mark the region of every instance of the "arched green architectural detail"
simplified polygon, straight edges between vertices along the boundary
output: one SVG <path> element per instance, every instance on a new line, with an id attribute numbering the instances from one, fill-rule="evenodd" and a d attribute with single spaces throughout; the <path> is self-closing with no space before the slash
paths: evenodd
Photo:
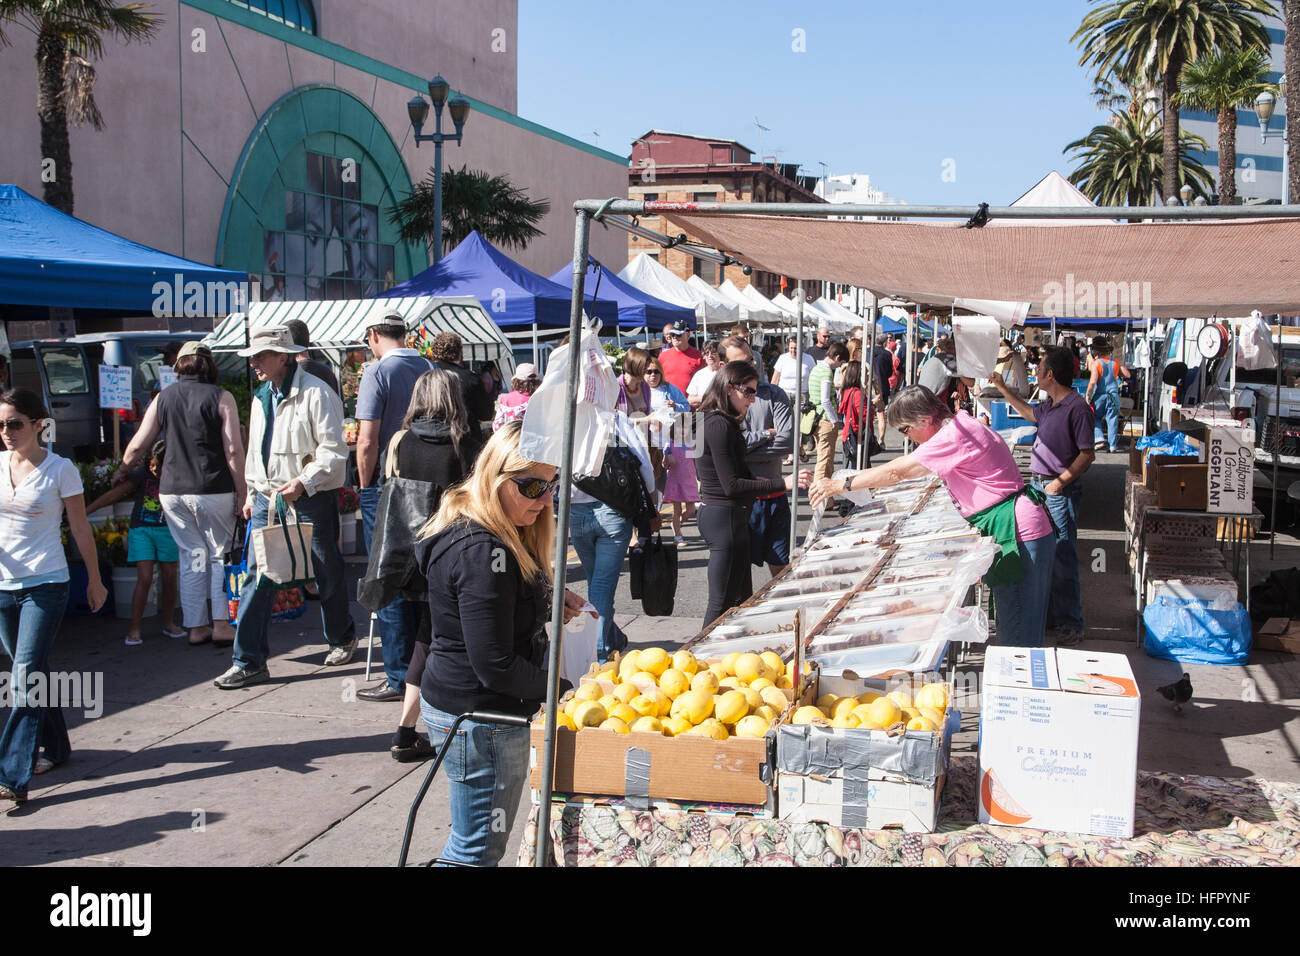
<path id="1" fill-rule="evenodd" d="M 270 107 L 253 129 L 238 161 L 225 202 L 217 242 L 215 264 L 253 274 L 266 273 L 268 235 L 290 232 L 321 232 L 317 224 L 303 225 L 302 200 L 294 210 L 294 195 L 322 193 L 318 179 L 308 175 L 309 154 L 326 157 L 323 177 L 328 178 L 330 158 L 346 179 L 350 170 L 353 176 L 346 198 L 330 199 L 330 190 L 316 204 L 360 215 L 368 212 L 374 233 L 367 239 L 393 248 L 392 281 L 403 282 L 429 265 L 424 245 L 401 242 L 397 228 L 388 222 L 388 213 L 397 200 L 410 192 L 413 183 L 397 146 L 385 126 L 364 102 L 346 90 L 326 85 L 309 85 L 292 90 Z M 354 297 L 354 290 L 335 290 L 328 297 Z M 303 257 L 310 260 L 316 251 L 310 242 Z M 363 244 L 343 242 L 349 250 Z"/>

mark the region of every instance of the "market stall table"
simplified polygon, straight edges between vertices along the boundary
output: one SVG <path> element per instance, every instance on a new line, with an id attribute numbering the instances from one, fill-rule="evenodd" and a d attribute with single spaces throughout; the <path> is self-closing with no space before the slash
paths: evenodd
<path id="1" fill-rule="evenodd" d="M 976 762 L 973 756 L 954 756 L 951 761 L 938 828 L 932 833 L 854 829 L 815 823 L 790 823 L 772 818 L 670 809 L 636 810 L 623 806 L 555 802 L 552 808 L 553 865 L 864 866 L 1300 866 L 1300 785 L 1251 778 L 1233 779 L 1138 771 L 1136 827 L 1132 840 L 976 824 Z M 520 848 L 519 865 L 532 865 L 537 836 L 535 803 Z"/>
<path id="2" fill-rule="evenodd" d="M 1126 523 L 1126 550 L 1132 575 L 1132 586 L 1135 592 L 1136 624 L 1136 641 L 1143 641 L 1143 612 L 1148 600 L 1148 585 L 1151 578 L 1150 548 L 1154 542 L 1163 542 L 1182 550 L 1180 561 L 1186 565 L 1187 575 L 1209 585 L 1215 577 L 1226 579 L 1226 574 L 1198 573 L 1217 569 L 1196 567 L 1192 559 L 1196 547 L 1229 545 L 1233 558 L 1233 584 L 1244 560 L 1247 585 L 1250 580 L 1250 538 L 1263 521 L 1263 513 L 1255 507 L 1250 515 L 1228 515 L 1203 511 L 1164 509 L 1155 506 L 1156 495 L 1130 472 L 1126 477 L 1125 513 Z M 1246 587 L 1245 607 L 1249 612 L 1249 587 Z"/>

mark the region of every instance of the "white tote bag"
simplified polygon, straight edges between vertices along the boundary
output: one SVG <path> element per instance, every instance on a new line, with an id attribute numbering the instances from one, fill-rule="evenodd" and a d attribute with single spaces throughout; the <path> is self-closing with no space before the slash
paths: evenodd
<path id="1" fill-rule="evenodd" d="M 279 494 L 274 494 L 269 505 L 267 525 L 252 531 L 251 536 L 258 576 L 258 587 L 274 587 L 279 589 L 303 585 L 314 581 L 314 570 L 312 562 L 312 524 L 299 521 L 297 513 Z"/>

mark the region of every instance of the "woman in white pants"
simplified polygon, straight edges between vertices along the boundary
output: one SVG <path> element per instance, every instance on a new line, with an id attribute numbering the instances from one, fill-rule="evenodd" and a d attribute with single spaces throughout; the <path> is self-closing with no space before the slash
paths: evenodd
<path id="1" fill-rule="evenodd" d="M 210 351 L 195 341 L 183 345 L 176 361 L 177 383 L 163 390 L 151 404 L 124 455 L 122 468 L 114 480 L 122 480 L 145 454 L 161 431 L 169 449 L 160 478 L 160 502 L 179 553 L 179 593 L 190 645 L 212 643 L 229 646 L 234 641 L 234 628 L 229 624 L 224 584 L 224 553 L 229 549 L 240 506 L 247 496 L 244 475 L 245 450 L 241 439 L 237 408 L 233 396 L 217 385 L 217 370 Z"/>

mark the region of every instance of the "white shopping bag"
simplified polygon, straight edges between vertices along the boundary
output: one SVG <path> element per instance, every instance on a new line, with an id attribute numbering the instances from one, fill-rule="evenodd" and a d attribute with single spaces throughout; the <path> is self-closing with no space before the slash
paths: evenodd
<path id="1" fill-rule="evenodd" d="M 588 603 L 582 613 L 564 625 L 562 639 L 560 669 L 562 677 L 567 680 L 576 688 L 593 663 L 597 660 L 598 641 L 603 625 L 603 620 L 588 613 L 596 609 Z"/>
<path id="2" fill-rule="evenodd" d="M 613 415 L 618 393 L 618 385 L 609 360 L 594 329 L 589 326 L 584 329 L 580 339 L 579 376 L 575 414 L 573 466 L 575 476 L 592 476 L 600 472 L 606 447 L 613 427 Z M 569 409 L 567 379 L 570 346 L 560 346 L 552 352 L 543 381 L 528 403 L 524 416 L 520 444 L 520 455 L 528 460 L 560 467 L 562 463 L 565 424 Z"/>
<path id="3" fill-rule="evenodd" d="M 1240 368 L 1248 370 L 1257 370 L 1275 368 L 1278 363 L 1271 340 L 1272 334 L 1260 311 L 1255 310 L 1248 319 L 1242 320 L 1239 329 L 1237 346 L 1236 365 Z"/>
<path id="4" fill-rule="evenodd" d="M 314 580 L 314 568 L 312 562 L 312 524 L 299 521 L 296 510 L 278 494 L 274 494 L 269 505 L 267 525 L 252 531 L 251 538 L 258 575 L 258 587 L 276 586 L 280 589 L 307 584 Z"/>
<path id="5" fill-rule="evenodd" d="M 970 378 L 990 378 L 996 365 L 1002 329 L 997 319 L 986 316 L 966 316 L 953 318 L 958 376 Z"/>

